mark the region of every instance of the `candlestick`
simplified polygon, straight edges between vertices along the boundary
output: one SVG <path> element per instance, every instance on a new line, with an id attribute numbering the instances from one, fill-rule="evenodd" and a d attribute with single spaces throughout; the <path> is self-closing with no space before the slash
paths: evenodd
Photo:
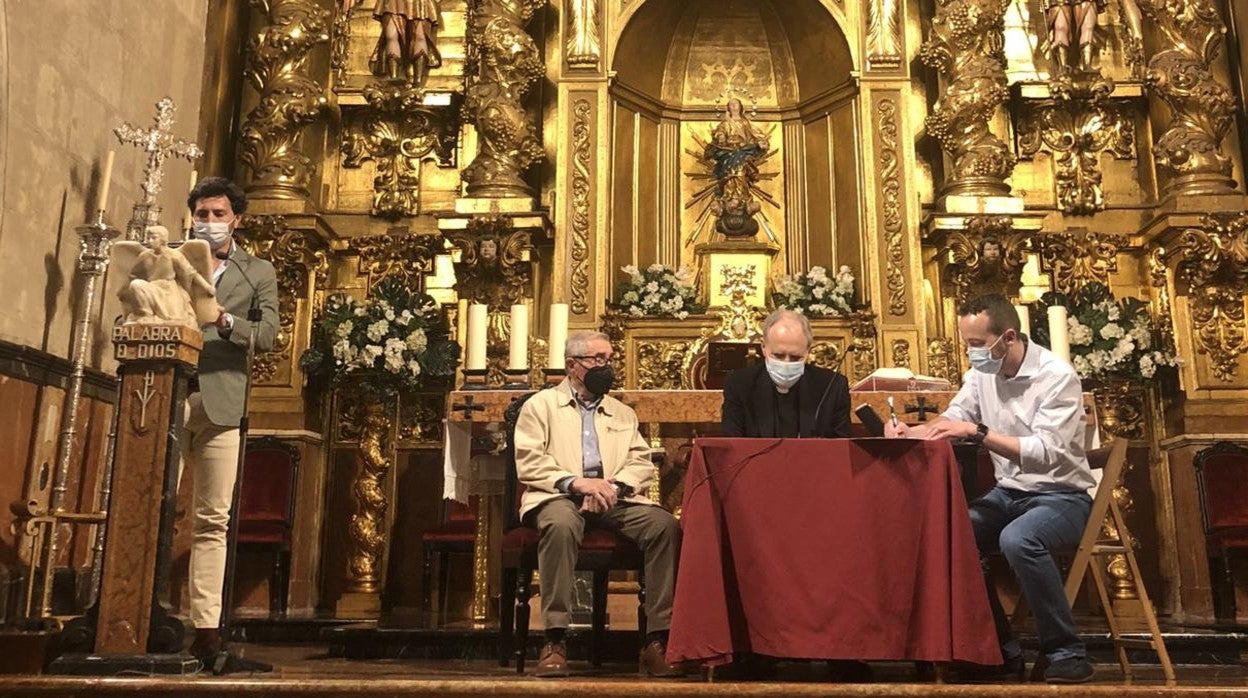
<path id="1" fill-rule="evenodd" d="M 1065 361 L 1070 362 L 1070 347 L 1068 335 L 1068 318 L 1067 307 L 1056 305 L 1048 308 L 1048 317 L 1050 340 L 1050 351 Z"/>
<path id="2" fill-rule="evenodd" d="M 547 369 L 560 370 L 565 368 L 564 348 L 567 340 L 568 329 L 569 305 L 560 303 L 550 305 Z"/>
<path id="3" fill-rule="evenodd" d="M 483 304 L 473 304 L 469 306 L 468 319 L 468 345 L 466 366 L 467 370 L 485 370 L 486 364 L 488 321 L 488 307 Z"/>
<path id="4" fill-rule="evenodd" d="M 109 150 L 102 170 L 100 186 L 95 207 L 96 211 L 101 211 L 106 210 L 106 204 L 111 185 L 111 180 L 115 157 L 115 150 Z"/>
<path id="5" fill-rule="evenodd" d="M 1025 334 L 1030 334 L 1030 323 L 1029 308 L 1025 305 L 1021 303 L 1013 306 L 1018 315 L 1020 322 L 1020 331 Z"/>
<path id="6" fill-rule="evenodd" d="M 511 306 L 510 317 L 509 369 L 517 370 L 528 368 L 528 307 L 522 303 Z"/>

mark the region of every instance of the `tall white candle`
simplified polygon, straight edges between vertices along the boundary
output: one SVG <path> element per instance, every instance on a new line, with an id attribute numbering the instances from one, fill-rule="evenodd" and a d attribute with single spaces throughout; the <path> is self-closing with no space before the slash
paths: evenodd
<path id="1" fill-rule="evenodd" d="M 548 344 L 548 353 L 547 368 L 554 370 L 564 369 L 566 365 L 564 354 L 564 350 L 568 334 L 569 306 L 562 303 L 550 305 Z"/>
<path id="2" fill-rule="evenodd" d="M 459 299 L 457 304 L 456 321 L 456 331 L 455 340 L 460 346 L 461 354 L 460 359 L 462 364 L 466 364 L 467 340 L 468 316 L 468 310 L 469 304 L 467 299 Z"/>
<path id="3" fill-rule="evenodd" d="M 1015 309 L 1019 317 L 1021 332 L 1025 334 L 1030 334 L 1030 323 L 1029 308 L 1025 305 L 1019 304 L 1014 306 Z"/>
<path id="4" fill-rule="evenodd" d="M 1068 315 L 1066 307 L 1056 305 L 1048 307 L 1048 319 L 1050 339 L 1050 349 L 1055 355 L 1070 363 L 1070 347 L 1068 333 Z"/>
<path id="5" fill-rule="evenodd" d="M 105 161 L 102 171 L 100 187 L 98 193 L 95 209 L 97 211 L 105 210 L 108 197 L 111 185 L 111 180 L 115 157 L 115 150 L 110 150 L 107 155 Z"/>
<path id="6" fill-rule="evenodd" d="M 528 307 L 522 303 L 511 306 L 510 314 L 509 369 L 523 369 L 528 368 L 528 328 L 529 324 Z"/>
<path id="7" fill-rule="evenodd" d="M 486 363 L 488 323 L 488 306 L 483 304 L 473 304 L 469 306 L 468 319 L 468 341 L 466 369 L 471 370 L 482 370 L 486 368 Z"/>

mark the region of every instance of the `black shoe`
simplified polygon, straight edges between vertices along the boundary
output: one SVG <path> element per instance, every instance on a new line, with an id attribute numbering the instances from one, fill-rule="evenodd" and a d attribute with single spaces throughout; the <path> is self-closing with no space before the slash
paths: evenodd
<path id="1" fill-rule="evenodd" d="M 1045 682 L 1055 684 L 1072 684 L 1083 683 L 1091 680 L 1094 674 L 1094 669 L 1091 663 L 1082 657 L 1073 657 L 1050 664 L 1044 672 Z"/>
<path id="2" fill-rule="evenodd" d="M 842 660 L 830 660 L 828 664 L 829 674 L 829 680 L 838 683 L 870 683 L 873 678 L 873 672 L 871 666 L 864 661 Z"/>
<path id="3" fill-rule="evenodd" d="M 1024 682 L 1026 666 L 1023 657 L 1020 655 L 1006 661 L 1000 665 L 982 665 L 967 663 L 954 664 L 953 670 L 957 681 L 968 683 L 984 683 L 1008 681 Z"/>

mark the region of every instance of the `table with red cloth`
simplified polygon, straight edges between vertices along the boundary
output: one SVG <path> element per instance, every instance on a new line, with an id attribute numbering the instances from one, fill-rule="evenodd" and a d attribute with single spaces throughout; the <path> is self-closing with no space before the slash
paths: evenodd
<path id="1" fill-rule="evenodd" d="M 955 457 L 948 442 L 901 439 L 756 439 L 708 438 L 696 440 L 686 478 L 681 517 L 683 540 L 668 648 L 670 661 L 700 661 L 713 666 L 731 661 L 733 653 L 748 652 L 791 659 L 827 659 L 961 661 L 992 665 L 1002 662 Z"/>

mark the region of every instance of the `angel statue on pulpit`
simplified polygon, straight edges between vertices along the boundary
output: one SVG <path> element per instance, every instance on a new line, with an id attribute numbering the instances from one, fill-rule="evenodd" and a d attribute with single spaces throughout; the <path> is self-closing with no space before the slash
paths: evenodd
<path id="1" fill-rule="evenodd" d="M 441 57 L 436 44 L 437 30 L 441 23 L 439 0 L 374 0 L 373 18 L 380 23 L 382 31 L 369 62 L 371 72 L 379 77 L 405 81 L 415 85 L 423 85 L 429 70 L 441 66 Z M 341 0 L 341 10 L 347 14 L 365 0 Z"/>
<path id="2" fill-rule="evenodd" d="M 707 185 L 695 193 L 688 207 L 709 199 L 689 240 L 695 241 L 710 214 L 716 216 L 715 230 L 729 238 L 752 238 L 759 230 L 759 216 L 769 237 L 775 242 L 775 236 L 767 225 L 760 200 L 779 208 L 779 204 L 768 194 L 759 188 L 760 183 L 775 177 L 776 173 L 762 173 L 760 167 L 777 153 L 770 149 L 769 135 L 757 129 L 746 114 L 742 100 L 733 96 L 727 102 L 723 118 L 712 132 L 709 142 L 705 142 L 695 135 L 694 139 L 701 151 L 688 150 L 708 171 L 691 175 L 694 179 L 711 180 Z"/>
<path id="3" fill-rule="evenodd" d="M 216 320 L 219 312 L 212 280 L 212 254 L 209 244 L 202 240 L 191 240 L 175 248 L 168 245 L 169 232 L 162 226 L 149 226 L 146 244 L 133 241 L 116 242 L 112 247 L 113 267 L 123 272 L 125 285 L 117 292 L 125 311 L 124 323 L 175 324 L 197 329 Z"/>

